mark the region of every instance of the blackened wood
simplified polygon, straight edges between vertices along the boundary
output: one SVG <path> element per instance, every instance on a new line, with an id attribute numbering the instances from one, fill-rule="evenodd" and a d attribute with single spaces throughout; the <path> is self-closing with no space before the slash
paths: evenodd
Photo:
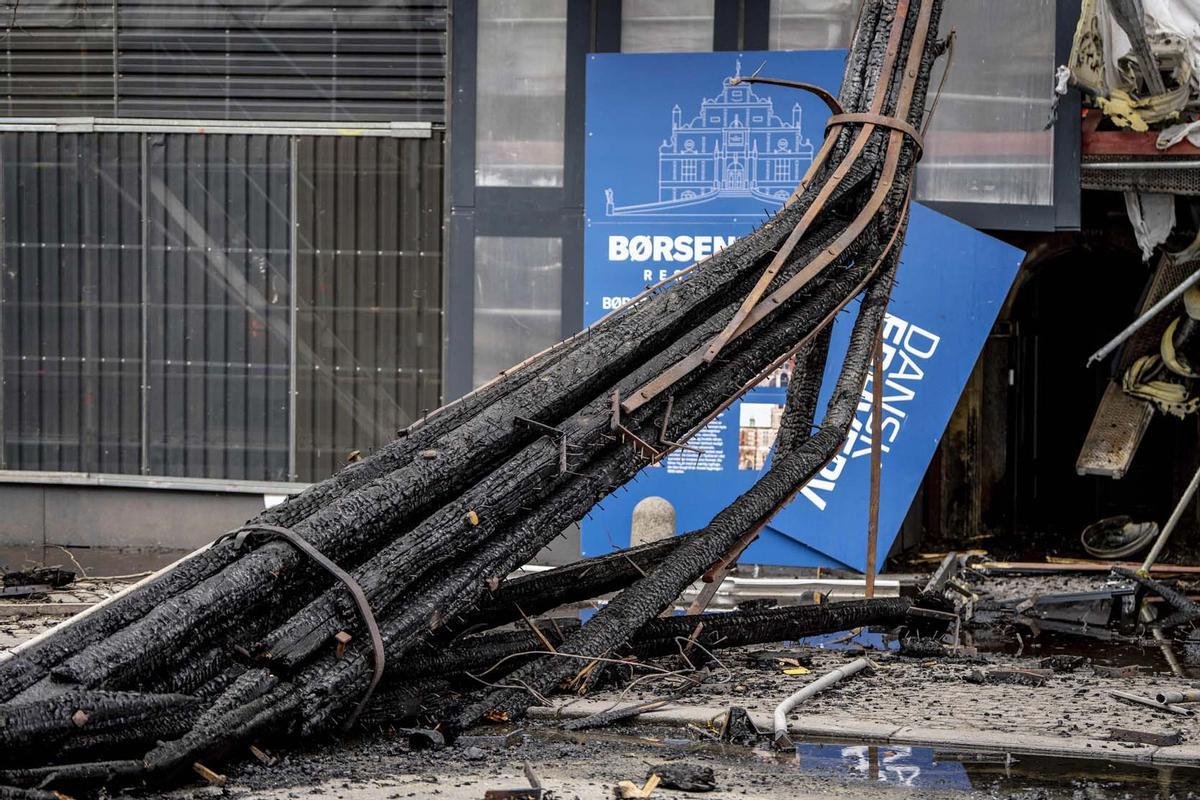
<path id="1" fill-rule="evenodd" d="M 233 563 L 240 553 L 227 545 L 214 548 L 198 555 L 139 590 L 74 623 L 55 636 L 7 661 L 0 664 L 0 701 L 9 699 L 44 676 L 50 668 L 95 642 L 143 617 L 158 605 Z M 480 406 L 495 402 L 534 378 L 551 364 L 569 354 L 572 347 L 566 346 L 535 360 L 525 368 L 508 375 L 464 402 L 411 426 L 402 436 L 362 461 L 348 465 L 336 474 L 248 521 L 292 526 L 328 504 L 402 465 L 439 438 L 451 432 L 472 416 Z"/>
<path id="2" fill-rule="evenodd" d="M 454 432 L 436 440 L 433 458 L 421 458 L 328 505 L 293 528 L 338 563 L 393 531 L 401 519 L 426 513 L 475 482 L 511 452 L 537 436 L 512 423 L 516 415 L 554 423 L 612 385 L 614 379 L 660 354 L 664 347 L 729 300 L 724 293 L 761 261 L 763 250 L 778 242 L 793 211 L 784 211 L 772 225 L 738 241 L 696 271 L 693 277 L 614 321 L 612 334 L 584 339 L 571 358 L 554 364 L 543 376 L 484 409 Z M 158 667 L 157 653 L 169 651 L 185 641 L 202 641 L 222 633 L 224 623 L 253 603 L 271 603 L 273 598 L 292 597 L 310 585 L 318 588 L 325 582 L 289 546 L 275 542 L 263 546 L 192 588 L 164 602 L 141 619 L 56 666 L 52 672 L 59 680 L 95 686 Z"/>
<path id="3" fill-rule="evenodd" d="M 62 800 L 62 795 L 51 791 L 36 789 L 29 789 L 11 786 L 4 786 L 0 785 L 0 800 Z"/>
<path id="4" fill-rule="evenodd" d="M 640 658 L 649 658 L 678 653 L 686 641 L 695 635 L 694 642 L 710 650 L 797 639 L 869 626 L 895 627 L 905 622 L 913 601 L 907 598 L 878 598 L 817 605 L 805 605 L 655 618 L 641 627 L 620 652 Z M 445 650 L 409 660 L 404 671 L 413 677 L 448 676 L 465 672 L 477 673 L 493 683 L 508 670 L 492 672 L 494 666 L 524 653 L 544 651 L 544 646 L 539 637 L 526 629 L 465 637 Z M 578 622 L 565 621 L 537 621 L 539 629 L 557 648 L 581 627 Z M 581 661 L 576 664 L 576 672 L 587 664 Z"/>
<path id="5" fill-rule="evenodd" d="M 174 694 L 149 694 L 99 691 L 73 691 L 45 700 L 26 703 L 11 703 L 0 706 L 0 764 L 28 763 L 37 756 L 38 750 L 51 748 L 76 735 L 87 736 L 126 729 L 137 730 L 145 721 L 180 715 L 190 721 L 198 710 L 199 701 L 191 696 Z M 140 733 L 130 737 L 141 738 Z"/>
<path id="6" fill-rule="evenodd" d="M 814 436 L 787 457 L 776 462 L 754 486 L 714 518 L 703 534 L 687 546 L 676 549 L 649 575 L 621 592 L 580 631 L 563 645 L 568 652 L 595 658 L 613 649 L 660 612 L 759 521 L 769 517 L 779 505 L 828 461 L 847 434 L 862 389 L 867 356 L 890 289 L 890 277 L 897 259 L 892 258 L 882 279 L 875 279 L 862 303 L 849 346 L 845 368 L 831 399 L 824 423 Z M 523 712 L 531 701 L 530 693 L 498 689 L 479 703 L 465 710 L 455 724 L 464 727 L 485 716 L 507 718 Z M 572 674 L 573 665 L 549 659 L 540 659 L 518 670 L 511 678 L 512 683 L 529 686 L 535 692 L 546 692 Z"/>
<path id="7" fill-rule="evenodd" d="M 820 332 L 796 357 L 792 376 L 789 384 L 785 407 L 775 444 L 774 458 L 783 458 L 808 439 L 811 434 L 830 345 L 832 325 Z"/>
<path id="8" fill-rule="evenodd" d="M 819 283 L 817 296 L 811 304 L 799 306 L 748 342 L 739 337 L 715 364 L 708 378 L 722 388 L 717 392 L 705 381 L 674 400 L 682 422 L 694 415 L 693 406 L 712 408 L 716 397 L 728 397 L 731 391 L 750 382 L 770 360 L 766 355 L 786 352 L 787 342 L 794 342 L 821 319 L 861 281 L 868 265 L 862 265 L 835 279 Z M 482 556 L 471 569 L 459 569 L 424 592 L 415 592 L 408 598 L 400 615 L 385 622 L 382 628 L 390 664 L 403 663 L 401 658 L 427 634 L 428 620 L 459 614 L 476 603 L 483 588 L 485 575 L 503 575 L 512 567 L 481 573 Z M 527 560 L 575 514 L 581 514 L 646 463 L 633 447 L 618 447 L 608 468 L 614 470 L 595 485 L 573 484 L 565 488 L 574 493 L 576 511 L 552 498 L 544 500 L 527 522 L 530 531 L 518 534 L 513 543 L 500 545 L 500 553 L 521 549 L 521 557 Z M 351 646 L 344 658 L 326 666 L 316 662 L 301 681 L 312 701 L 306 701 L 305 733 L 314 733 L 329 724 L 335 712 L 343 708 L 345 698 L 354 697 L 364 686 L 367 651 Z M 644 425 L 653 426 L 653 409 L 646 407 Z M 560 515 L 551 523 L 544 522 L 546 515 Z M 625 479 L 612 480 L 624 473 Z"/>
<path id="9" fill-rule="evenodd" d="M 79 786 L 91 789 L 116 782 L 128 783 L 148 777 L 149 772 L 141 760 L 131 759 L 73 763 L 49 766 L 0 770 L 0 782 L 22 787 L 40 787 L 47 786 L 64 787 Z"/>
<path id="10" fill-rule="evenodd" d="M 559 438 L 545 435 L 527 446 L 500 469 L 483 478 L 467 492 L 404 535 L 399 537 L 353 573 L 375 609 L 385 608 L 427 571 L 478 545 L 519 514 L 523 508 L 538 504 L 547 491 L 571 482 L 592 456 L 610 445 L 612 438 L 609 422 L 610 390 L 606 390 L 587 406 L 557 426 L 570 444 L 569 472 L 561 472 Z M 356 626 L 357 615 L 345 592 L 334 589 L 325 592 L 269 637 L 260 648 L 272 662 L 291 669 L 339 631 Z M 636 388 L 718 332 L 736 308 L 731 302 L 704 324 L 697 325 L 660 354 L 624 378 L 615 389 L 622 394 Z M 674 407 L 671 420 L 678 430 L 693 425 L 737 389 L 725 384 L 709 388 L 705 402 Z M 834 228 L 816 232 L 801 252 L 811 257 L 831 242 Z M 744 365 L 751 370 L 760 370 L 787 347 L 782 343 Z M 642 419 L 665 400 L 651 406 L 633 419 Z M 651 430 L 643 424 L 640 437 L 652 440 Z M 738 345 L 743 349 L 755 340 L 749 336 Z M 692 383 L 702 380 L 701 373 L 688 377 Z M 615 479 L 624 484 L 634 473 Z M 781 281 L 790 273 L 781 272 Z"/>
<path id="11" fill-rule="evenodd" d="M 506 580 L 488 597 L 477 611 L 469 615 L 466 625 L 485 629 L 499 626 L 520 618 L 519 609 L 529 616 L 537 616 L 565 604 L 595 598 L 623 588 L 645 574 L 684 541 L 695 535 L 691 533 L 669 539 L 652 542 L 547 570 Z"/>

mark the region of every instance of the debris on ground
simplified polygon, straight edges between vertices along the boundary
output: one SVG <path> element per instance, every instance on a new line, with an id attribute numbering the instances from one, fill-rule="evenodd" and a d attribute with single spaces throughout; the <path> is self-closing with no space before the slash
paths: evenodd
<path id="1" fill-rule="evenodd" d="M 656 775 L 660 778 L 662 787 L 688 792 L 708 792 L 716 789 L 716 780 L 712 767 L 679 762 L 672 762 L 651 767 L 646 778 Z"/>
<path id="2" fill-rule="evenodd" d="M 38 567 L 29 569 L 4 573 L 0 582 L 0 598 L 22 597 L 33 595 L 44 595 L 54 590 L 67 586 L 75 580 L 75 573 L 58 567 Z"/>
<path id="3" fill-rule="evenodd" d="M 662 778 L 657 773 L 651 773 L 641 786 L 628 780 L 621 780 L 614 789 L 614 796 L 622 800 L 628 800 L 632 798 L 649 798 L 660 783 Z"/>
<path id="4" fill-rule="evenodd" d="M 724 742 L 742 745 L 754 745 L 762 735 L 746 710 L 739 706 L 731 706 L 723 717 L 719 729 L 719 739 Z"/>

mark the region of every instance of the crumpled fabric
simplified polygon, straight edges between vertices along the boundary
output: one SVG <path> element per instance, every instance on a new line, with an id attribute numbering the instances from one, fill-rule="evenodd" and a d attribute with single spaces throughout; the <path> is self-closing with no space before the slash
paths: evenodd
<path id="1" fill-rule="evenodd" d="M 1167 240 L 1175 224 L 1175 196 L 1170 194 L 1126 192 L 1125 196 L 1127 212 L 1133 227 L 1138 244 L 1142 252 L 1143 260 L 1148 261 L 1156 248 Z"/>
<path id="2" fill-rule="evenodd" d="M 1156 141 L 1156 147 L 1161 150 L 1167 149 L 1186 139 L 1193 146 L 1200 147 L 1200 120 L 1187 123 L 1183 123 L 1170 126 L 1160 131 Z"/>
<path id="3" fill-rule="evenodd" d="M 1200 0 L 1142 0 L 1145 12 L 1146 30 L 1149 35 L 1162 34 L 1174 34 L 1188 43 L 1188 59 L 1192 67 L 1192 80 L 1193 88 L 1200 88 L 1200 18 Z M 1120 51 L 1120 56 L 1128 51 L 1128 43 L 1126 39 L 1125 50 Z"/>
<path id="4" fill-rule="evenodd" d="M 1065 95 L 1068 91 L 1071 77 L 1071 72 L 1069 68 L 1063 64 L 1056 68 L 1055 77 L 1055 94 L 1059 96 Z"/>
<path id="5" fill-rule="evenodd" d="M 1074 83 L 1099 97 L 1109 98 L 1116 89 L 1130 89 L 1118 65 L 1133 50 L 1128 36 L 1115 21 L 1106 0 L 1082 0 L 1081 14 L 1074 38 L 1071 57 L 1068 62 Z M 1189 90 L 1192 97 L 1200 96 L 1200 0 L 1141 0 L 1144 11 L 1145 30 L 1153 45 L 1162 45 L 1169 36 L 1179 41 L 1185 66 L 1181 67 L 1189 74 Z"/>

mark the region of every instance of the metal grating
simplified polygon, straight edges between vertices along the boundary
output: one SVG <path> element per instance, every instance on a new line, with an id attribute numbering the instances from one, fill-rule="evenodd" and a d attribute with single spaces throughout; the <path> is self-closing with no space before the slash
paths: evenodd
<path id="1" fill-rule="evenodd" d="M 145 433 L 149 473 L 171 476 L 286 481 L 289 461 L 290 265 L 290 140 L 286 136 L 148 134 L 145 138 L 146 155 L 145 216 L 147 383 Z"/>
<path id="2" fill-rule="evenodd" d="M 317 480 L 338 469 L 352 449 L 367 451 L 394 438 L 396 430 L 441 402 L 441 290 L 442 158 L 439 140 L 395 139 L 315 138 L 297 142 L 297 217 L 302 234 L 297 243 L 297 357 L 296 390 L 297 470 L 300 480 Z"/>
<path id="3" fill-rule="evenodd" d="M 1077 473 L 1081 475 L 1097 475 L 1120 479 L 1127 473 L 1137 449 L 1153 415 L 1153 408 L 1150 403 L 1126 394 L 1117 382 L 1110 382 L 1100 402 L 1076 464 Z"/>
<path id="4" fill-rule="evenodd" d="M 7 116 L 57 116 L 109 115 L 114 109 L 114 8 L 112 3 L 77 3 L 60 0 L 23 0 L 4 7 L 3 69 L 0 73 L 0 107 Z"/>
<path id="5" fill-rule="evenodd" d="M 353 0 L 341 4 L 314 0 L 240 0 L 232 4 L 204 0 L 123 0 L 95 5 L 46 0 L 22 0 L 11 8 L 4 38 L 5 116 L 86 116 L 145 118 L 365 121 L 444 121 L 447 9 L 445 0 Z"/>
<path id="6" fill-rule="evenodd" d="M 351 449 L 371 449 L 393 438 L 395 430 L 441 402 L 442 135 L 430 139 L 239 134 L 11 132 L 0 134 L 0 218 L 4 219 L 0 305 L 0 469 L 142 474 L 258 481 L 320 478 L 335 470 Z"/>
<path id="7" fill-rule="evenodd" d="M 1155 169 L 1136 166 L 1152 160 L 1145 156 L 1088 158 L 1081 164 L 1081 185 L 1083 189 L 1107 191 L 1130 191 L 1200 195 L 1200 169 L 1196 168 L 1194 159 L 1188 161 L 1189 166 L 1172 167 L 1170 158 L 1154 158 Z"/>
<path id="8" fill-rule="evenodd" d="M 0 284 L 0 468 L 137 473 L 140 467 L 142 370 L 140 226 L 140 147 L 136 134 L 9 134 L 0 135 L 3 223 L 3 268 Z"/>

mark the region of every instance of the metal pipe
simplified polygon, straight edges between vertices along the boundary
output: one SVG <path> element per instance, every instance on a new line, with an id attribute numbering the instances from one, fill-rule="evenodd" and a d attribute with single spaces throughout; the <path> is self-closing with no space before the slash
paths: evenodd
<path id="1" fill-rule="evenodd" d="M 875 586 L 880 495 L 882 448 L 881 444 L 882 434 L 883 350 L 883 335 L 884 321 L 881 320 L 875 343 L 872 370 L 871 427 L 870 470 L 867 543 L 865 574 L 865 596 L 873 599 Z"/>
<path id="2" fill-rule="evenodd" d="M 1187 508 L 1200 485 L 1200 469 L 1198 469 L 1191 480 L 1158 537 L 1139 570 L 1140 573 L 1148 574 L 1164 548 L 1168 539 Z"/>
<path id="3" fill-rule="evenodd" d="M 1109 694 L 1114 697 L 1138 704 L 1179 715 L 1191 717 L 1195 715 L 1194 710 L 1171 704 L 1163 704 L 1154 699 L 1148 697 L 1144 697 L 1129 692 L 1114 690 L 1110 690 Z"/>
<path id="4" fill-rule="evenodd" d="M 1151 627 L 1151 632 L 1153 637 L 1157 643 L 1173 675 L 1182 678 L 1187 677 L 1180 662 L 1173 649 L 1172 642 L 1163 632 L 1159 627 Z M 1142 609 L 1149 610 L 1145 605 Z"/>
<path id="5" fill-rule="evenodd" d="M 1123 343 L 1161 311 L 1182 295 L 1189 288 L 1200 280 L 1200 270 L 1197 270 L 1180 283 L 1177 287 L 1144 312 L 1128 326 L 1092 355 L 1087 362 L 1088 367 L 1104 358 Z"/>
<path id="6" fill-rule="evenodd" d="M 1182 169 L 1194 169 L 1200 166 L 1200 160 L 1178 160 L 1164 159 L 1160 161 L 1130 162 L 1115 161 L 1109 162 L 1084 162 L 1080 167 L 1085 170 L 1159 170 Z"/>
<path id="7" fill-rule="evenodd" d="M 804 687 L 781 702 L 774 711 L 774 746 L 778 749 L 789 749 L 794 746 L 787 732 L 787 716 L 796 706 L 844 678 L 855 674 L 865 669 L 875 670 L 875 665 L 869 658 L 863 657 L 825 675 Z"/>
<path id="8" fill-rule="evenodd" d="M 1172 704 L 1200 702 L 1200 690 L 1190 689 L 1192 690 L 1172 691 L 1162 692 L 1156 695 L 1157 702 L 1161 704 Z"/>

